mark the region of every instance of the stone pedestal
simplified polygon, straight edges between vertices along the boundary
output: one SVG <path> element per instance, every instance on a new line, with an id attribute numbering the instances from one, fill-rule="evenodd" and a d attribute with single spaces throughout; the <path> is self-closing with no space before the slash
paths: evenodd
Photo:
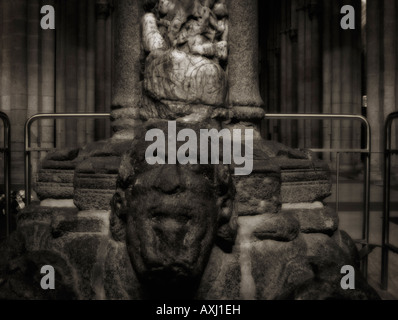
<path id="1" fill-rule="evenodd" d="M 264 117 L 258 82 L 258 31 L 257 0 L 236 0 L 160 2 L 146 2 L 144 15 L 142 1 L 120 0 L 116 2 L 115 77 L 112 112 L 114 135 L 111 139 L 86 145 L 76 154 L 62 153 L 48 157 L 42 164 L 46 170 L 74 169 L 73 188 L 74 209 L 30 206 L 18 216 L 18 229 L 5 248 L 0 248 L 0 275 L 14 269 L 10 265 L 20 267 L 26 274 L 11 274 L 0 285 L 0 297 L 10 295 L 10 284 L 17 278 L 28 275 L 43 262 L 51 261 L 57 273 L 62 275 L 62 291 L 68 298 L 85 299 L 138 299 L 158 297 L 160 292 L 165 298 L 188 297 L 203 299 L 378 299 L 377 295 L 357 272 L 356 277 L 356 290 L 343 290 L 340 285 L 342 266 L 349 265 L 358 268 L 358 253 L 352 240 L 338 229 L 338 217 L 322 203 L 330 195 L 331 183 L 327 165 L 317 159 L 308 151 L 292 149 L 275 142 L 262 140 L 258 131 L 253 130 L 253 169 L 250 175 L 230 177 L 234 167 L 202 164 L 178 165 L 150 165 L 145 154 L 148 144 L 145 134 L 152 129 L 167 131 L 169 120 L 178 120 L 180 126 L 197 134 L 200 129 L 255 129 L 257 121 Z M 63 172 L 45 171 L 40 173 L 40 181 L 48 181 L 47 187 L 53 188 L 52 179 L 65 180 L 70 189 L 70 175 Z M 22 299 L 30 284 L 23 283 L 11 292 Z M 141 20 L 142 16 L 144 32 L 145 52 L 141 51 Z M 33 292 L 30 298 L 60 298 Z M 223 50 L 228 42 L 230 47 L 230 57 Z M 228 74 L 228 89 L 223 77 Z M 23 269 L 30 264 L 36 268 Z M 7 248 L 17 248 L 14 253 Z"/>

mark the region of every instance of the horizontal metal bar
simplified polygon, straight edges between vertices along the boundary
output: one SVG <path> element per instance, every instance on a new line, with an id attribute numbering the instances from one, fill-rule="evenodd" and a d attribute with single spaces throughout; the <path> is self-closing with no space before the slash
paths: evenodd
<path id="1" fill-rule="evenodd" d="M 310 151 L 316 152 L 333 153 L 360 153 L 367 154 L 371 153 L 367 150 L 363 149 L 315 149 L 309 148 Z"/>
<path id="2" fill-rule="evenodd" d="M 355 120 L 362 121 L 366 125 L 367 129 L 367 145 L 365 149 L 370 153 L 371 147 L 371 141 L 370 137 L 371 131 L 371 127 L 369 121 L 365 117 L 361 115 L 343 114 L 273 114 L 265 114 L 265 119 L 277 119 L 281 120 L 285 119 L 296 120 Z"/>
<path id="3" fill-rule="evenodd" d="M 386 244 L 386 247 L 390 250 L 397 254 L 398 254 L 398 247 L 395 246 L 391 244 Z"/>
<path id="4" fill-rule="evenodd" d="M 55 113 L 53 114 L 45 113 L 34 115 L 28 119 L 25 123 L 24 134 L 24 141 L 25 163 L 25 191 L 26 205 L 29 205 L 31 200 L 31 171 L 30 167 L 31 163 L 31 151 L 50 151 L 55 148 L 31 148 L 30 143 L 30 131 L 32 124 L 36 121 L 44 119 L 53 119 L 51 120 L 62 119 L 85 118 L 89 119 L 110 118 L 111 114 L 109 113 Z"/>
<path id="5" fill-rule="evenodd" d="M 46 148 L 42 147 L 44 148 L 36 147 L 32 147 L 28 148 L 24 151 L 29 152 L 35 152 L 48 151 L 46 152 L 51 151 L 57 149 L 55 148 Z"/>

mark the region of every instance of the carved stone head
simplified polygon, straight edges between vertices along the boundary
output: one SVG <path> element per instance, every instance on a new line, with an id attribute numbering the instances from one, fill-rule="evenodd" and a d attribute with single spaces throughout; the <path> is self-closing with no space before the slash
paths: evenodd
<path id="1" fill-rule="evenodd" d="M 178 164 L 150 165 L 145 161 L 145 151 L 149 143 L 144 141 L 144 137 L 137 137 L 131 151 L 124 156 L 120 169 L 117 192 L 113 197 L 111 223 L 115 239 L 126 242 L 129 256 L 135 271 L 147 296 L 151 298 L 191 298 L 195 292 L 207 263 L 210 254 L 215 243 L 227 250 L 228 245 L 234 242 L 236 234 L 236 220 L 233 216 L 233 204 L 234 190 L 228 166 L 220 165 L 182 165 Z M 156 128 L 161 128 L 163 124 L 159 124 Z"/>

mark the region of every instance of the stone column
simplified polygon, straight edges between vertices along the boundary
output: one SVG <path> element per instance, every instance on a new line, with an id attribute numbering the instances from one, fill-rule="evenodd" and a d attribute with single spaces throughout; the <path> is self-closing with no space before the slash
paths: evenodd
<path id="1" fill-rule="evenodd" d="M 106 84 L 105 80 L 106 66 L 106 52 L 108 43 L 106 43 L 106 21 L 110 14 L 110 3 L 106 0 L 97 0 L 96 3 L 96 63 L 95 100 L 96 112 L 99 113 L 108 112 L 110 107 L 106 105 Z M 109 125 L 106 120 L 97 118 L 95 128 L 95 136 L 96 140 L 101 140 L 106 138 Z"/>
<path id="2" fill-rule="evenodd" d="M 372 179 L 376 180 L 380 180 L 382 176 L 381 171 L 381 166 L 383 159 L 381 152 L 382 152 L 383 146 L 380 140 L 383 135 L 383 123 L 384 117 L 382 101 L 383 101 L 382 88 L 382 81 L 383 73 L 381 72 L 382 64 L 380 57 L 383 55 L 382 49 L 380 43 L 381 28 L 380 19 L 382 11 L 381 6 L 382 2 L 378 0 L 367 0 L 367 50 L 367 91 L 368 103 L 367 114 L 372 130 L 371 141 L 373 154 L 371 158 L 372 172 Z"/>
<path id="3" fill-rule="evenodd" d="M 126 130 L 134 128 L 138 117 L 138 111 L 140 107 L 142 92 L 140 78 L 141 61 L 140 63 L 141 47 L 141 19 L 143 15 L 143 5 L 142 0 L 117 0 L 115 3 L 114 46 L 114 73 L 113 86 L 112 109 L 112 130 L 116 133 L 114 137 L 123 138 Z M 125 137 L 131 139 L 131 135 Z"/>
<path id="4" fill-rule="evenodd" d="M 258 0 L 239 1 L 233 0 L 227 0 L 229 13 L 229 33 L 228 84 L 229 88 L 228 101 L 228 105 L 233 108 L 235 117 L 240 120 L 246 120 L 261 119 L 264 114 L 264 110 L 260 107 L 264 104 L 259 91 L 259 86 L 258 31 Z"/>
<path id="5" fill-rule="evenodd" d="M 86 43 L 88 50 L 86 50 L 86 89 L 86 112 L 95 112 L 95 72 L 96 74 L 95 65 L 95 49 L 94 51 L 96 41 L 95 36 L 96 32 L 95 25 L 95 0 L 89 0 L 87 4 L 87 41 Z M 86 141 L 91 142 L 95 140 L 95 120 L 86 120 Z"/>
<path id="6" fill-rule="evenodd" d="M 51 113 L 55 111 L 55 38 L 55 32 L 48 32 L 48 30 L 43 30 L 40 35 L 41 57 L 40 63 L 41 69 L 41 108 L 40 112 L 47 113 Z M 43 147 L 54 147 L 54 121 L 51 120 L 41 121 L 41 141 Z M 55 0 L 45 2 L 48 4 L 55 6 Z"/>

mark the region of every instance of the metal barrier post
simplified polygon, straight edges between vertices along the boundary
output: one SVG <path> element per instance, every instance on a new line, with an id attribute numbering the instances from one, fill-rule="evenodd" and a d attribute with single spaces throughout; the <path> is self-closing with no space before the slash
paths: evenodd
<path id="1" fill-rule="evenodd" d="M 54 114 L 37 114 L 31 117 L 26 121 L 25 125 L 24 142 L 25 164 L 25 193 L 26 205 L 29 205 L 31 202 L 31 151 L 49 151 L 55 148 L 31 148 L 31 141 L 30 130 L 33 123 L 41 119 L 60 119 L 83 118 L 90 118 L 94 119 L 105 118 L 110 118 L 110 113 L 56 113 Z"/>
<path id="2" fill-rule="evenodd" d="M 393 121 L 398 118 L 398 111 L 390 114 L 387 118 L 385 123 L 384 134 L 384 172 L 383 195 L 383 219 L 382 242 L 382 255 L 381 286 L 383 290 L 388 290 L 388 276 L 389 252 L 390 250 L 398 254 L 398 248 L 390 244 L 389 239 L 390 205 L 391 177 L 391 156 L 393 153 L 397 153 L 397 150 L 391 150 L 391 129 Z"/>
<path id="3" fill-rule="evenodd" d="M 369 245 L 370 197 L 370 168 L 371 146 L 371 141 L 370 137 L 371 133 L 371 129 L 370 124 L 364 116 L 359 115 L 337 114 L 266 114 L 264 118 L 277 119 L 285 119 L 298 120 L 302 119 L 313 120 L 360 120 L 365 124 L 367 133 L 366 138 L 366 148 L 362 149 L 309 149 L 315 152 L 337 152 L 337 165 L 339 168 L 339 153 L 359 153 L 366 154 L 365 172 L 364 181 L 364 198 L 363 221 L 362 239 L 361 242 L 363 246 Z M 363 273 L 366 279 L 367 278 L 368 260 L 368 256 L 367 255 L 363 260 L 361 267 Z M 336 205 L 338 209 L 339 193 L 337 190 L 336 199 Z M 339 182 L 337 176 L 337 186 Z"/>
<path id="4" fill-rule="evenodd" d="M 2 151 L 4 154 L 4 186 L 5 198 L 6 228 L 6 236 L 8 237 L 10 234 L 10 227 L 11 221 L 10 214 L 11 189 L 10 185 L 11 181 L 10 177 L 11 175 L 11 165 L 10 158 L 11 154 L 10 150 L 11 142 L 11 127 L 9 118 L 4 112 L 0 112 L 0 118 L 3 122 L 4 128 L 4 147 Z"/>

